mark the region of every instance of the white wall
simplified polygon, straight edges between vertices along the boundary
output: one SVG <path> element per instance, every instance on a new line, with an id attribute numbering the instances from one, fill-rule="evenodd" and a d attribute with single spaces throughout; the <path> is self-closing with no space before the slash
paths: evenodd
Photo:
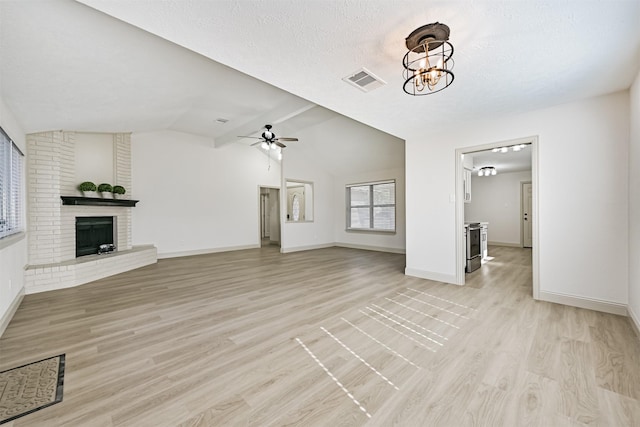
<path id="1" fill-rule="evenodd" d="M 629 253 L 628 261 L 629 265 L 629 313 L 640 330 L 640 224 L 638 221 L 640 218 L 640 72 L 639 72 L 630 91 L 630 142 L 629 165 Z"/>
<path id="2" fill-rule="evenodd" d="M 449 127 L 445 133 L 427 137 L 420 134 L 409 136 L 406 141 L 407 217 L 407 272 L 424 277 L 434 277 L 454 283 L 456 272 L 455 233 L 455 149 L 537 135 L 539 139 L 539 239 L 540 291 L 626 305 L 628 290 L 628 186 L 629 96 L 627 91 L 531 112 Z"/>
<path id="3" fill-rule="evenodd" d="M 333 245 L 334 241 L 333 231 L 334 217 L 333 190 L 333 177 L 324 168 L 322 164 L 307 156 L 304 150 L 297 147 L 289 147 L 284 151 L 282 164 L 284 180 L 295 181 L 305 181 L 313 183 L 313 222 L 284 222 L 282 229 L 281 252 L 289 252 Z M 286 217 L 287 205 L 286 192 L 281 192 L 281 216 Z M 298 136 L 303 141 L 304 135 L 299 132 Z M 282 189 L 286 186 L 283 180 Z M 307 207 L 310 201 L 306 201 Z"/>
<path id="4" fill-rule="evenodd" d="M 16 236 L 10 236 L 0 240 L 0 336 L 10 320 L 11 310 L 16 308 L 15 305 L 20 297 L 24 294 L 24 268 L 27 263 L 27 240 L 24 234 Z M 26 145 L 24 132 L 12 113 L 0 97 L 0 125 L 26 157 Z M 24 168 L 26 173 L 26 158 L 25 156 Z"/>
<path id="5" fill-rule="evenodd" d="M 472 194 L 471 203 L 464 203 L 465 222 L 489 222 L 488 239 L 490 243 L 505 243 L 511 245 L 521 245 L 521 227 L 520 223 L 521 213 L 521 181 L 531 181 L 531 171 L 526 172 L 500 173 L 494 176 L 484 177 L 478 177 L 477 174 L 472 174 Z"/>
<path id="6" fill-rule="evenodd" d="M 210 139 L 190 134 L 170 131 L 132 133 L 132 198 L 141 200 L 133 210 L 133 244 L 155 244 L 160 257 L 192 254 L 259 246 L 259 185 L 280 187 L 280 166 L 272 160 L 268 171 L 268 158 L 256 148 L 238 143 L 215 148 Z"/>
<path id="7" fill-rule="evenodd" d="M 405 251 L 405 192 L 404 169 L 391 169 L 338 177 L 334 178 L 334 204 L 335 226 L 334 237 L 336 244 L 346 246 L 357 247 L 402 253 Z M 350 184 L 388 180 L 396 180 L 396 232 L 392 234 L 386 233 L 358 232 L 346 231 L 346 185 Z"/>
<path id="8" fill-rule="evenodd" d="M 102 183 L 108 183 L 112 185 L 116 185 L 114 178 L 114 153 L 113 134 L 109 133 L 93 133 L 75 132 L 75 150 L 75 182 L 80 183 L 86 181 L 90 181 L 98 185 Z"/>

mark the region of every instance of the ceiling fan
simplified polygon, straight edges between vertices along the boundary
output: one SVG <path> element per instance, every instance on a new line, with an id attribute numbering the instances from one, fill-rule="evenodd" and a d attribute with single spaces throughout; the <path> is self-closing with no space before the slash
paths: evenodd
<path id="1" fill-rule="evenodd" d="M 282 141 L 289 142 L 294 142 L 298 141 L 298 138 L 282 137 L 277 137 L 271 130 L 273 125 L 267 124 L 263 127 L 266 129 L 263 133 L 262 131 L 261 137 L 243 136 L 238 136 L 241 138 L 247 138 L 258 139 L 260 140 L 250 145 L 253 146 L 261 144 L 262 148 L 267 149 L 272 148 L 270 149 L 284 148 L 287 146 L 282 143 Z"/>

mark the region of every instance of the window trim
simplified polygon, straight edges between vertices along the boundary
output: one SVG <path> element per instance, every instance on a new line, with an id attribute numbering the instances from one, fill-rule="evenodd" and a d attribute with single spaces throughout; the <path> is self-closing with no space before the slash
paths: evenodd
<path id="1" fill-rule="evenodd" d="M 397 210 L 397 199 L 396 195 L 397 183 L 395 179 L 384 180 L 358 183 L 348 184 L 345 187 L 346 225 L 345 232 L 367 233 L 396 234 L 397 230 L 397 220 L 396 216 Z M 374 220 L 374 209 L 378 207 L 394 207 L 394 220 L 393 229 L 380 229 L 373 228 Z M 375 205 L 373 199 L 374 197 L 373 186 L 383 184 L 394 184 L 394 204 L 385 204 Z M 368 207 L 370 212 L 370 228 L 361 228 L 351 227 L 351 209 L 354 207 Z M 350 193 L 350 189 L 353 187 L 362 187 L 365 186 L 370 186 L 369 197 L 369 204 L 361 206 L 351 206 Z"/>

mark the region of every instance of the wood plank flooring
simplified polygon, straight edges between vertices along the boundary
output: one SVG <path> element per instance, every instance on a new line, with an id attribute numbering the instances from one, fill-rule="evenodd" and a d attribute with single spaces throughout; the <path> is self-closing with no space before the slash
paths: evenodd
<path id="1" fill-rule="evenodd" d="M 404 255 L 339 248 L 281 254 L 275 246 L 259 249 L 163 260 L 154 265 L 70 289 L 26 296 L 0 342 L 0 370 L 65 352 L 67 360 L 63 402 L 6 424 L 11 427 L 32 426 L 293 426 L 640 426 L 640 344 L 627 318 L 531 300 L 531 252 L 525 249 L 490 247 L 493 260 L 467 277 L 467 286 L 461 287 L 404 276 Z"/>

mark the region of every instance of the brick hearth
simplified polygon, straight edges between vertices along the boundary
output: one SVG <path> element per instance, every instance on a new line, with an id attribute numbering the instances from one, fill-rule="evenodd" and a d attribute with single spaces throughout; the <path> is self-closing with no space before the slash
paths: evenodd
<path id="1" fill-rule="evenodd" d="M 131 230 L 131 207 L 90 206 L 62 206 L 60 196 L 79 196 L 75 179 L 75 154 L 76 132 L 54 131 L 27 135 L 28 165 L 27 205 L 28 219 L 28 243 L 29 263 L 25 272 L 25 292 L 30 293 L 75 286 L 156 262 L 158 257 L 154 246 L 132 247 Z M 114 216 L 117 230 L 115 240 L 117 252 L 106 255 L 75 258 L 75 218 L 82 216 Z M 127 190 L 126 199 L 131 197 L 131 165 L 130 134 L 113 134 L 114 158 L 114 185 L 123 185 Z"/>

